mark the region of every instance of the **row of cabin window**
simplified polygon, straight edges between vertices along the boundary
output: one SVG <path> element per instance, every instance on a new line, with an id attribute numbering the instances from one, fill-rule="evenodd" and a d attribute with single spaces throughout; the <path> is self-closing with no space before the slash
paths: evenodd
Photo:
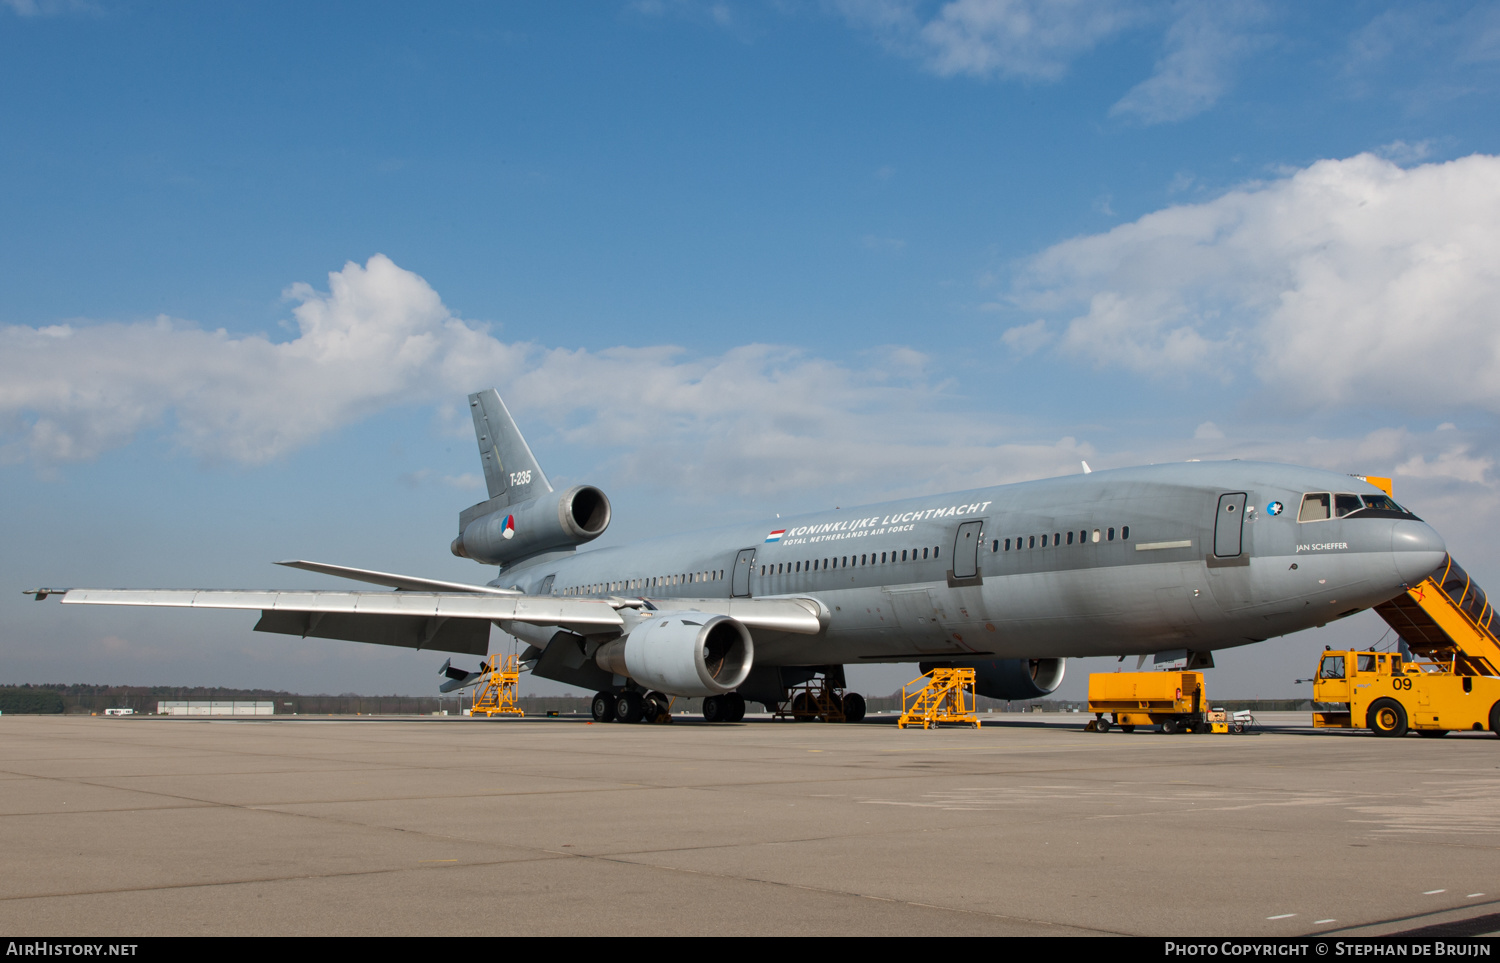
<path id="1" fill-rule="evenodd" d="M 911 549 L 909 559 L 907 550 L 895 551 L 828 558 L 816 559 L 786 563 L 779 563 L 762 565 L 760 574 L 764 576 L 790 574 L 855 566 L 862 566 L 919 560 L 918 551 L 922 560 L 939 557 L 940 551 L 939 547 L 925 548 L 919 549 Z"/>
<path id="2" fill-rule="evenodd" d="M 564 590 L 564 595 L 587 595 L 638 589 L 661 588 L 723 580 L 724 570 L 712 571 L 607 582 L 569 588 Z"/>
<path id="3" fill-rule="evenodd" d="M 1015 550 L 1049 547 L 1049 535 L 1043 534 L 993 540 L 992 545 L 992 553 L 1013 550 L 1012 541 Z M 1092 530 L 1092 542 L 1097 543 L 1103 540 L 1113 542 L 1116 538 L 1116 528 L 1110 527 L 1104 530 L 1098 529 Z M 1067 546 L 1075 544 L 1075 531 L 1065 533 L 1052 533 L 1050 544 L 1055 547 L 1063 545 L 1065 538 Z M 1086 544 L 1090 539 L 1089 530 L 1080 530 L 1076 532 L 1077 544 Z M 1120 540 L 1128 540 L 1130 536 L 1130 526 L 1123 526 L 1120 531 Z"/>

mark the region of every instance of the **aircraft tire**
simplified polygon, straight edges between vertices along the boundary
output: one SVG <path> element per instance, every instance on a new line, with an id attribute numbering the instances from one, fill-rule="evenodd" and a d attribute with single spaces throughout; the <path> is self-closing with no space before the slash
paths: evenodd
<path id="1" fill-rule="evenodd" d="M 817 709 L 811 696 L 805 690 L 794 697 L 792 705 L 795 714 L 794 719 L 799 722 L 810 722 L 816 718 L 813 714 Z"/>
<path id="2" fill-rule="evenodd" d="M 866 701 L 859 693 L 845 693 L 842 706 L 846 723 L 857 723 L 862 721 L 866 714 Z"/>
<path id="3" fill-rule="evenodd" d="M 1408 724 L 1406 712 L 1399 702 L 1388 698 L 1381 698 L 1372 703 L 1367 713 L 1366 726 L 1376 735 L 1384 737 L 1403 737 L 1408 731 Z"/>
<path id="4" fill-rule="evenodd" d="M 702 706 L 702 714 L 705 721 L 711 723 L 726 721 L 725 714 L 725 708 L 721 696 L 708 696 L 703 699 Z"/>
<path id="5" fill-rule="evenodd" d="M 666 710 L 666 703 L 654 692 L 649 692 L 641 700 L 642 712 L 642 721 L 653 724 Z"/>
<path id="6" fill-rule="evenodd" d="M 616 702 L 615 713 L 617 721 L 628 723 L 636 723 L 642 720 L 644 711 L 643 700 L 640 693 L 633 691 L 626 691 L 618 696 Z"/>
<path id="7" fill-rule="evenodd" d="M 724 708 L 724 722 L 738 722 L 743 719 L 746 711 L 746 703 L 743 697 L 736 692 L 726 693 L 721 698 Z"/>
<path id="8" fill-rule="evenodd" d="M 600 691 L 595 695 L 591 705 L 591 712 L 593 720 L 601 723 L 613 721 L 615 717 L 616 703 L 616 696 L 611 692 Z"/>

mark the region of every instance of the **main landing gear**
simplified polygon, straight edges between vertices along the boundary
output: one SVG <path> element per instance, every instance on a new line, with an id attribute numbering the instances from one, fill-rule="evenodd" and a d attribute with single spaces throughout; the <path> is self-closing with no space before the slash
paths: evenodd
<path id="1" fill-rule="evenodd" d="M 601 691 L 596 694 L 591 704 L 591 715 L 595 722 L 619 721 L 628 723 L 643 722 L 671 722 L 670 699 L 661 693 L 652 691 L 644 693 L 634 690 L 628 690 L 620 693 Z"/>
<path id="2" fill-rule="evenodd" d="M 704 697 L 702 708 L 703 717 L 706 722 L 737 722 L 743 719 L 746 709 L 746 700 L 735 691 L 721 695 Z"/>

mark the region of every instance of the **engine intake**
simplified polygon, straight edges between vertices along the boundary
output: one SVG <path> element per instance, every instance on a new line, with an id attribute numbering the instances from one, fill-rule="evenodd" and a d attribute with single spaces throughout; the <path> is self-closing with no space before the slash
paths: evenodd
<path id="1" fill-rule="evenodd" d="M 1059 687 L 1064 678 L 1066 658 L 1047 659 L 1019 659 L 928 662 L 919 663 L 919 670 L 925 674 L 935 667 L 971 667 L 976 669 L 976 694 L 1000 700 L 1020 700 L 1038 698 L 1049 694 Z"/>
<path id="2" fill-rule="evenodd" d="M 696 697 L 722 694 L 733 690 L 746 680 L 753 662 L 753 642 L 746 626 L 731 617 L 693 612 L 656 612 L 625 635 L 600 647 L 593 658 L 603 670 L 627 677 L 646 687 L 672 695 Z"/>
<path id="3" fill-rule="evenodd" d="M 596 538 L 606 530 L 611 518 L 611 505 L 602 490 L 591 486 L 576 486 L 561 492 L 551 492 L 517 504 L 485 510 L 492 503 L 482 503 L 465 512 L 461 518 L 462 530 L 451 546 L 452 554 L 487 564 L 504 565 L 548 551 L 571 548 Z"/>

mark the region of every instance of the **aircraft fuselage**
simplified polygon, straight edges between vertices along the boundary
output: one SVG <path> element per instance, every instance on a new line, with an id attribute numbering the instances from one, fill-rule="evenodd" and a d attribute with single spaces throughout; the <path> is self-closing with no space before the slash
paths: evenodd
<path id="1" fill-rule="evenodd" d="M 1258 641 L 1326 623 L 1385 601 L 1431 572 L 1445 557 L 1444 542 L 1427 524 L 1403 512 L 1363 509 L 1348 516 L 1299 521 L 1299 509 L 1307 493 L 1381 496 L 1381 489 L 1350 476 L 1321 470 L 1252 462 L 1203 462 L 1120 469 L 823 512 L 524 561 L 490 583 L 534 594 L 643 597 L 666 609 L 673 599 L 792 596 L 817 599 L 827 609 L 827 629 L 816 636 L 757 633 L 755 659 L 759 666 L 904 662 L 953 658 L 1052 658 L 1153 653 L 1181 649 L 1204 652 Z"/>

